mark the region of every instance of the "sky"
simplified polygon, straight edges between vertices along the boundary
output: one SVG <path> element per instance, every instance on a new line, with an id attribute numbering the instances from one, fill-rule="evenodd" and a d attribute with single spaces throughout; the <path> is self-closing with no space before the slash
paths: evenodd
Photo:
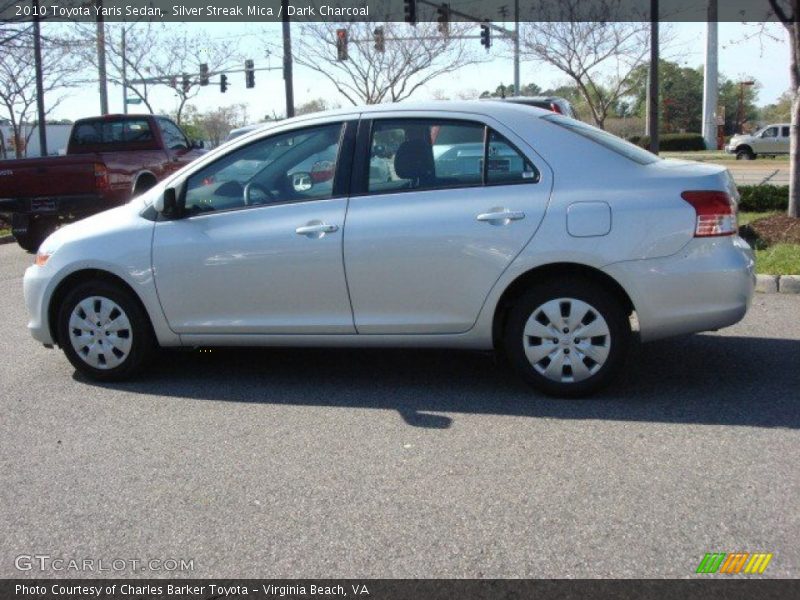
<path id="1" fill-rule="evenodd" d="M 773 37 L 757 34 L 757 25 L 738 23 L 719 23 L 719 72 L 732 79 L 755 78 L 761 85 L 757 100 L 758 105 L 772 104 L 789 87 L 788 46 L 783 28 L 776 23 L 767 26 Z M 246 103 L 250 122 L 258 122 L 266 116 L 285 113 L 284 89 L 281 71 L 256 72 L 256 88 L 245 89 L 243 73 L 229 75 L 229 90 L 223 95 L 216 84 L 203 88 L 198 96 L 190 101 L 202 112 L 223 106 Z M 496 42 L 483 63 L 469 67 L 435 80 L 417 92 L 412 99 L 425 100 L 441 95 L 454 97 L 459 92 L 471 90 L 477 93 L 513 82 L 513 62 Z M 263 39 L 280 39 L 280 23 L 205 23 L 186 26 L 202 30 L 211 38 L 225 40 L 240 40 L 242 53 L 255 61 L 256 67 L 281 67 L 281 55 L 265 56 Z M 706 23 L 663 23 L 673 39 L 669 47 L 663 49 L 662 56 L 684 66 L 695 67 L 704 64 Z M 294 90 L 296 107 L 312 99 L 324 98 L 335 104 L 345 105 L 349 102 L 337 92 L 333 85 L 311 71 L 294 64 Z M 96 115 L 100 112 L 99 97 L 96 84 L 71 90 L 65 99 L 50 117 L 54 119 L 74 119 Z M 540 63 L 524 62 L 520 65 L 522 85 L 532 82 L 545 89 L 569 82 L 566 76 L 554 68 Z M 173 112 L 177 103 L 174 93 L 163 87 L 153 93 L 154 105 L 163 113 Z M 111 112 L 122 112 L 122 92 L 119 86 L 109 85 L 109 108 Z M 87 72 L 87 80 L 97 74 Z M 474 43 L 482 53 L 477 38 Z M 138 108 L 131 105 L 131 113 Z"/>

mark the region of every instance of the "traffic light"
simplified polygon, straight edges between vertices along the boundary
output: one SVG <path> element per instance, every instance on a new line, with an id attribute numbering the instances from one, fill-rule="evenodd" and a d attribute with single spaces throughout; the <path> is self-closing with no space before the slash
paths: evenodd
<path id="1" fill-rule="evenodd" d="M 448 3 L 442 3 L 437 9 L 438 16 L 437 17 L 438 25 L 438 29 L 441 34 L 445 36 L 449 35 L 450 7 Z"/>
<path id="2" fill-rule="evenodd" d="M 189 89 L 190 91 L 191 83 L 188 75 L 184 74 L 182 76 L 182 90 L 184 94 L 188 93 Z"/>
<path id="3" fill-rule="evenodd" d="M 348 59 L 348 33 L 347 29 L 337 29 L 336 33 L 337 37 L 336 41 L 337 53 L 337 61 L 343 61 Z"/>
<path id="4" fill-rule="evenodd" d="M 199 83 L 200 86 L 207 86 L 209 83 L 209 69 L 208 64 L 202 63 L 204 64 L 200 64 L 200 68 Z"/>
<path id="5" fill-rule="evenodd" d="M 245 62 L 246 88 L 255 88 L 255 74 L 254 61 L 248 58 Z"/>
<path id="6" fill-rule="evenodd" d="M 481 30 L 480 37 L 480 41 L 481 45 L 485 47 L 488 52 L 491 46 L 491 31 L 489 23 L 482 23 L 480 26 Z"/>
<path id="7" fill-rule="evenodd" d="M 410 24 L 416 27 L 417 21 L 417 7 L 416 0 L 404 0 L 404 18 L 405 22 Z"/>
<path id="8" fill-rule="evenodd" d="M 227 90 L 227 82 L 228 78 L 226 74 L 221 74 L 220 79 L 220 89 L 221 93 L 225 93 Z"/>
<path id="9" fill-rule="evenodd" d="M 383 53 L 385 50 L 385 46 L 384 27 L 378 27 L 373 30 L 374 40 L 374 46 L 376 51 Z"/>

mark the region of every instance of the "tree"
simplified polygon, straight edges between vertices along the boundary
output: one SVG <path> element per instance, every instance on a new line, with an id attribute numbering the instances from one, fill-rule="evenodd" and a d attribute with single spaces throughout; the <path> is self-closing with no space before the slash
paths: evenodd
<path id="1" fill-rule="evenodd" d="M 14 35 L 8 33 L 0 53 L 0 107 L 10 123 L 12 139 L 8 141 L 13 144 L 16 157 L 20 158 L 26 155 L 26 147 L 35 128 L 25 126 L 30 124 L 36 112 L 37 90 L 33 50 L 32 29 L 30 25 L 16 27 Z M 47 38 L 42 41 L 42 60 L 43 90 L 46 97 L 46 110 L 45 115 L 49 114 L 60 104 L 64 97 L 55 93 L 73 85 L 71 78 L 78 68 L 68 47 L 57 40 Z"/>
<path id="2" fill-rule="evenodd" d="M 800 146 L 800 83 L 800 0 L 768 0 L 771 8 L 786 30 L 789 38 L 790 56 L 790 90 L 792 94 L 790 140 L 790 185 L 788 215 L 796 218 L 800 217 Z"/>
<path id="3" fill-rule="evenodd" d="M 768 123 L 785 122 L 791 119 L 792 100 L 794 93 L 790 90 L 788 90 L 780 96 L 776 102 L 765 106 L 761 110 L 761 120 Z"/>
<path id="4" fill-rule="evenodd" d="M 295 108 L 295 114 L 298 116 L 332 109 L 341 107 L 339 105 L 331 102 L 323 98 L 317 98 L 308 101 Z"/>
<path id="5" fill-rule="evenodd" d="M 223 71 L 238 65 L 242 60 L 236 41 L 211 39 L 204 35 L 175 24 L 158 24 L 146 21 L 134 23 L 115 23 L 106 25 L 106 36 L 107 79 L 112 83 L 125 86 L 132 95 L 141 99 L 150 113 L 155 112 L 150 99 L 150 92 L 154 86 L 166 86 L 173 90 L 178 101 L 174 114 L 177 122 L 181 124 L 184 106 L 200 92 L 199 70 L 201 64 L 207 64 L 210 72 Z M 86 39 L 94 39 L 94 26 L 82 25 L 76 42 L 82 49 L 81 58 L 97 67 L 97 56 L 93 45 L 86 43 Z M 123 63 L 127 77 L 123 80 Z M 123 36 L 125 41 L 123 54 Z"/>
<path id="6" fill-rule="evenodd" d="M 216 109 L 205 113 L 200 113 L 194 105 L 188 104 L 184 109 L 183 127 L 189 136 L 194 139 L 204 139 L 209 141 L 212 146 L 217 146 L 226 139 L 231 130 L 248 125 L 248 113 L 246 104 L 234 104 Z"/>
<path id="7" fill-rule="evenodd" d="M 660 59 L 659 68 L 661 124 L 660 132 L 671 133 L 682 131 L 697 132 L 701 131 L 703 92 L 703 73 L 702 68 L 683 67 L 674 62 Z M 636 82 L 633 112 L 642 117 L 646 115 L 648 62 L 638 67 L 634 75 Z"/>
<path id="8" fill-rule="evenodd" d="M 517 94 L 513 83 L 507 85 L 503 84 L 498 85 L 494 92 L 485 91 L 479 95 L 482 98 L 518 96 L 516 95 L 529 97 L 541 95 L 542 92 L 541 87 L 534 83 L 530 83 L 521 87 L 521 92 Z"/>
<path id="9" fill-rule="evenodd" d="M 520 45 L 523 59 L 545 62 L 560 70 L 572 80 L 578 88 L 593 121 L 602 129 L 606 119 L 621 98 L 630 94 L 636 82 L 635 75 L 637 68 L 644 63 L 649 53 L 649 24 L 638 22 L 613 21 L 619 0 L 611 0 L 603 4 L 605 12 L 595 15 L 596 21 L 584 21 L 585 8 L 580 0 L 561 0 L 553 5 L 549 13 L 544 6 L 548 20 L 544 22 L 528 22 L 523 24 L 520 30 Z"/>
<path id="10" fill-rule="evenodd" d="M 723 76 L 720 76 L 718 105 L 724 107 L 725 117 L 724 130 L 727 136 L 739 132 L 743 125 L 755 123 L 758 119 L 759 113 L 756 103 L 757 93 L 761 86 L 758 82 L 750 86 L 740 86 L 738 81 L 730 80 Z M 742 94 L 742 119 L 739 123 L 739 116 L 740 94 Z M 747 80 L 754 80 L 748 76 Z"/>
<path id="11" fill-rule="evenodd" d="M 355 22 L 346 24 L 349 39 L 347 60 L 337 60 L 337 29 L 344 25 L 325 22 L 308 22 L 301 25 L 301 34 L 294 45 L 293 58 L 296 63 L 310 69 L 329 81 L 352 104 L 374 104 L 388 101 L 397 102 L 408 98 L 423 86 L 462 67 L 479 61 L 470 45 L 479 46 L 475 40 L 457 39 L 458 35 L 476 26 L 464 23 L 450 23 L 450 37 L 438 33 L 437 23 L 421 22 L 413 30 L 408 24 L 393 22 Z M 378 52 L 373 41 L 373 31 L 382 26 L 385 39 L 385 51 Z M 401 41 L 394 41 L 398 37 L 406 38 Z M 380 7 L 373 12 L 381 14 Z"/>

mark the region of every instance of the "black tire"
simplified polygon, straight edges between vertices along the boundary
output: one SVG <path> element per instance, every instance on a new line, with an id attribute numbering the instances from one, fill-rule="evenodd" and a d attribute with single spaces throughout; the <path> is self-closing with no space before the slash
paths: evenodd
<path id="1" fill-rule="evenodd" d="M 31 220 L 25 234 L 14 233 L 14 237 L 19 246 L 30 253 L 36 253 L 42 243 L 57 227 L 57 222 L 49 219 L 43 219 L 39 220 Z"/>
<path id="2" fill-rule="evenodd" d="M 594 282 L 580 279 L 567 279 L 560 281 L 543 282 L 531 288 L 517 300 L 510 310 L 504 331 L 504 348 L 510 364 L 527 382 L 546 394 L 558 397 L 582 397 L 598 391 L 611 383 L 621 372 L 626 360 L 631 337 L 630 321 L 624 307 L 616 296 Z M 546 302 L 567 299 L 588 305 L 590 309 L 576 328 L 568 332 L 559 325 L 559 330 L 551 339 L 525 335 L 525 327 L 530 319 L 536 319 L 547 331 L 552 329 L 541 320 L 549 321 L 540 309 Z M 526 345 L 532 353 L 546 352 L 567 364 L 560 368 L 561 382 L 546 376 L 537 369 L 546 369 L 551 362 L 549 356 L 534 364 L 526 355 Z M 583 330 L 596 319 L 600 315 L 607 326 L 608 336 L 585 338 L 573 337 L 574 333 Z M 584 351 L 593 353 L 597 349 L 607 353 L 603 363 L 593 361 Z M 565 310 L 569 313 L 573 304 L 569 302 L 556 303 L 563 319 Z M 581 373 L 572 374 L 578 360 L 588 375 L 580 381 Z M 597 321 L 598 328 L 603 321 Z"/>
<path id="3" fill-rule="evenodd" d="M 736 155 L 736 160 L 755 160 L 757 155 L 753 152 L 751 148 L 747 147 L 737 148 Z"/>
<path id="4" fill-rule="evenodd" d="M 157 183 L 156 179 L 152 177 L 147 175 L 143 175 L 138 179 L 135 187 L 132 194 L 132 198 L 138 196 L 155 186 Z"/>
<path id="5" fill-rule="evenodd" d="M 151 324 L 145 311 L 131 292 L 110 282 L 98 280 L 81 283 L 68 292 L 58 311 L 58 325 L 57 330 L 59 344 L 73 366 L 81 373 L 92 379 L 100 381 L 120 381 L 128 379 L 141 372 L 153 356 L 157 347 Z M 79 355 L 79 351 L 74 347 L 70 337 L 70 318 L 78 304 L 90 297 L 98 297 L 110 300 L 122 310 L 130 325 L 128 336 L 131 338 L 130 348 L 121 363 L 113 367 L 99 368 L 90 364 Z M 98 337 L 100 345 L 105 338 Z M 118 334 L 123 338 L 123 331 Z M 112 346 L 109 351 L 114 351 Z"/>

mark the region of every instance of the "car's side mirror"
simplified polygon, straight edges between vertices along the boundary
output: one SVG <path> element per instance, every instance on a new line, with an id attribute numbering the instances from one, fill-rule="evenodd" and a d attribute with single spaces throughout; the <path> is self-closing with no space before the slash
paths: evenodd
<path id="1" fill-rule="evenodd" d="M 292 187 L 294 191 L 300 193 L 309 191 L 313 186 L 313 181 L 310 173 L 306 172 L 297 172 L 290 175 Z"/>
<path id="2" fill-rule="evenodd" d="M 154 207 L 157 212 L 168 218 L 175 218 L 179 216 L 180 210 L 176 189 L 172 187 L 167 187 L 161 195 L 156 198 L 154 202 Z"/>

